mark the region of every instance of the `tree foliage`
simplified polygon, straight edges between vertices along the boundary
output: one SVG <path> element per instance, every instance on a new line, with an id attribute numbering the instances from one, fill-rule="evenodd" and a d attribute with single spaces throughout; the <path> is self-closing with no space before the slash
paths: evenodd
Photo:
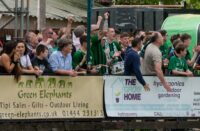
<path id="1" fill-rule="evenodd" d="M 156 5 L 160 3 L 158 2 L 162 2 L 162 3 L 167 5 L 172 4 L 170 5 L 179 4 L 184 0 L 115 0 L 115 4 L 122 5 Z M 196 9 L 200 9 L 200 0 L 186 0 L 187 6 L 187 8 Z"/>
<path id="2" fill-rule="evenodd" d="M 200 9 L 200 1 L 198 0 L 186 0 L 186 1 L 188 4 L 188 8 L 192 8 L 193 10 L 193 8 Z"/>

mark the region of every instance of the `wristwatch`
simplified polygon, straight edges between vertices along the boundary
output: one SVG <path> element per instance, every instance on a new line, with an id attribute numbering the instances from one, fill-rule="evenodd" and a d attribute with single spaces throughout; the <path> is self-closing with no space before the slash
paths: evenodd
<path id="1" fill-rule="evenodd" d="M 19 63 L 19 61 L 12 61 L 13 65 L 14 63 L 15 65 Z"/>

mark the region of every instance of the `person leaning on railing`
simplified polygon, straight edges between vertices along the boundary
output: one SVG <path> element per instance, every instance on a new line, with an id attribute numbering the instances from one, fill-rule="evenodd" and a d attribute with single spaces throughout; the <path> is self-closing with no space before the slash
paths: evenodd
<path id="1" fill-rule="evenodd" d="M 31 63 L 31 62 L 30 58 L 28 54 L 28 50 L 26 45 L 24 41 L 23 40 L 19 40 L 18 42 L 17 40 L 16 52 L 18 52 L 20 56 L 20 62 L 19 60 L 20 64 L 20 68 L 22 73 L 25 74 L 32 74 L 37 75 L 37 76 L 41 74 L 42 72 L 43 71 L 34 69 Z"/>
<path id="2" fill-rule="evenodd" d="M 193 74 L 189 69 L 186 61 L 185 56 L 187 53 L 187 48 L 181 41 L 175 48 L 175 55 L 171 57 L 170 61 L 169 62 L 168 68 L 170 72 L 170 75 L 174 75 L 189 76 L 193 76 Z"/>
<path id="3" fill-rule="evenodd" d="M 36 51 L 36 55 L 31 61 L 32 64 L 35 70 L 41 70 L 42 72 L 42 74 L 46 74 L 53 73 L 53 72 L 50 67 L 50 65 L 47 59 L 48 57 L 48 49 L 45 45 L 41 44 L 37 46 Z"/>
<path id="4" fill-rule="evenodd" d="M 17 80 L 18 82 L 19 78 L 20 74 L 21 74 L 19 62 L 20 60 L 20 56 L 19 52 L 16 52 L 16 50 L 17 42 L 15 41 L 9 41 L 6 43 L 5 44 L 0 56 L 0 73 L 5 73 L 14 74 L 15 78 L 15 80 Z"/>
<path id="5" fill-rule="evenodd" d="M 68 39 L 61 39 L 59 40 L 58 41 L 58 51 L 52 53 L 49 59 L 49 61 L 51 68 L 52 69 L 54 73 L 62 75 L 64 75 L 77 76 L 77 72 L 72 69 L 72 58 L 71 54 L 72 50 L 72 40 Z"/>
<path id="6" fill-rule="evenodd" d="M 105 66 L 107 63 L 106 59 L 106 55 L 103 49 L 103 48 L 105 44 L 106 39 L 105 35 L 103 31 L 99 29 L 99 24 L 102 20 L 103 19 L 102 16 L 98 16 L 98 20 L 96 26 L 91 26 L 92 30 L 91 41 L 92 45 L 91 46 L 91 50 L 93 54 L 94 64 L 96 66 L 100 65 L 104 65 L 99 68 L 99 72 L 100 74 L 104 74 L 106 73 L 106 69 Z M 106 33 L 107 32 L 108 26 L 108 15 L 107 11 L 104 15 L 105 19 L 104 18 L 104 22 L 103 26 Z M 93 27 L 98 27 L 96 28 Z"/>
<path id="7" fill-rule="evenodd" d="M 75 52 L 74 56 L 73 57 L 73 68 L 77 71 L 83 71 L 87 72 L 91 74 L 96 74 L 98 73 L 96 69 L 95 68 L 94 66 L 93 68 L 94 63 L 94 59 L 93 54 L 90 50 L 90 57 L 89 57 L 90 59 L 88 63 L 86 59 L 87 57 L 87 37 L 88 36 L 84 35 L 80 37 L 80 40 L 81 46 L 79 50 Z"/>

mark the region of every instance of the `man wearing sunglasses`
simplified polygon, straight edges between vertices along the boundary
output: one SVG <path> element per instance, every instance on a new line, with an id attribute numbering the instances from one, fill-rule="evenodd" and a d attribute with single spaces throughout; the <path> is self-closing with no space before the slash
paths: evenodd
<path id="1" fill-rule="evenodd" d="M 51 29 L 53 28 L 46 28 L 42 30 L 42 41 L 38 44 L 41 44 L 46 45 L 49 51 L 49 55 L 47 56 L 50 56 L 52 54 L 53 50 L 52 44 L 53 40 L 53 35 L 55 32 Z"/>

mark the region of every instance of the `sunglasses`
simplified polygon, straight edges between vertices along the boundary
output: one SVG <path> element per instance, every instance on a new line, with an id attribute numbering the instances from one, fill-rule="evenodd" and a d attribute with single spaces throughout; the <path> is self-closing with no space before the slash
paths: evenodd
<path id="1" fill-rule="evenodd" d="M 48 32 L 48 34 L 53 35 L 53 32 Z"/>

